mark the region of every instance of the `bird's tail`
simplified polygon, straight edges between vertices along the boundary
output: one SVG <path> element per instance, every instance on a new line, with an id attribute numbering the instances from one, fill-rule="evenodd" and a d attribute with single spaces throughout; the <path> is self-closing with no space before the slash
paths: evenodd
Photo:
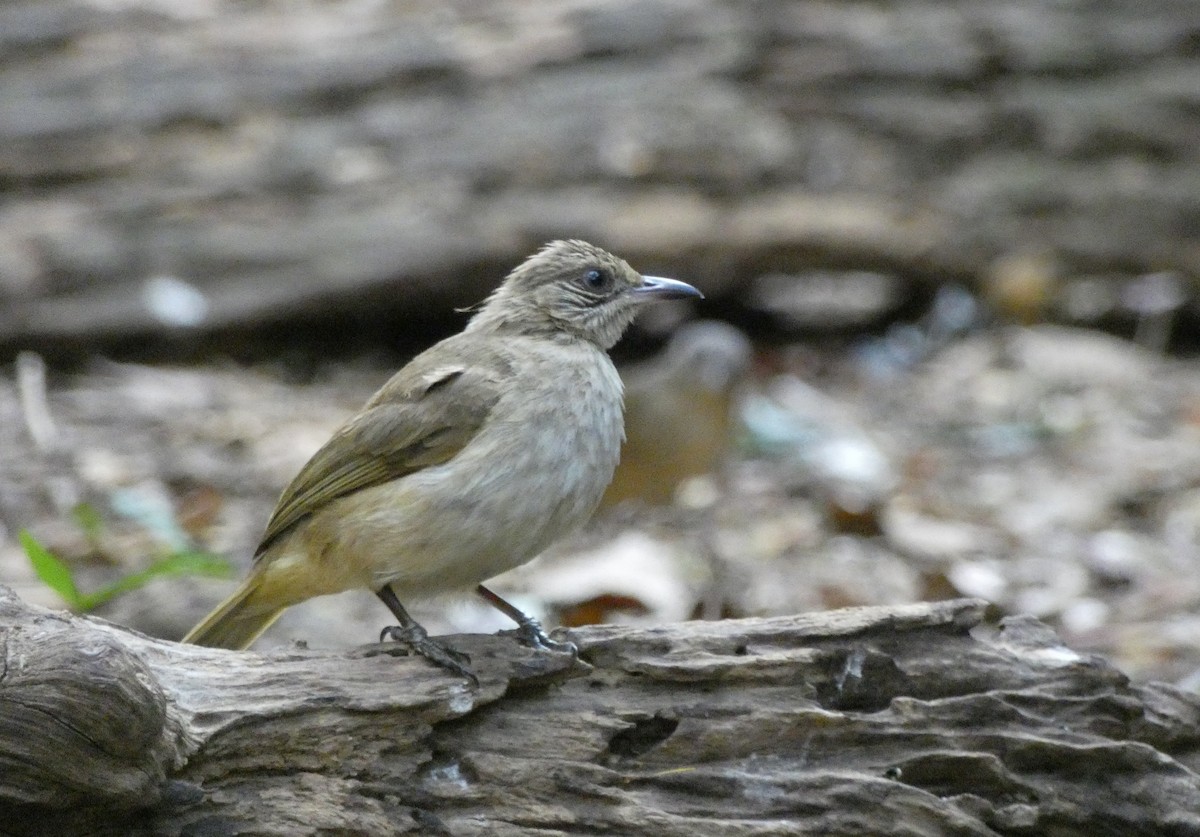
<path id="1" fill-rule="evenodd" d="M 210 647 L 238 650 L 246 648 L 276 620 L 285 608 L 264 600 L 261 594 L 261 572 L 252 572 L 236 591 L 219 605 L 183 638 L 182 642 Z"/>

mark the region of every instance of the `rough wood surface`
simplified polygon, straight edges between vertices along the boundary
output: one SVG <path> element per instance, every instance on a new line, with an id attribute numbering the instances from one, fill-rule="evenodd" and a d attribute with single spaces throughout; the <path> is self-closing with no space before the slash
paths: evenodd
<path id="1" fill-rule="evenodd" d="M 980 275 L 996 257 L 1033 250 L 1069 274 L 1169 270 L 1200 274 L 1197 136 L 1200 131 L 1200 6 L 1192 0 L 1049 4 L 1035 0 L 856 2 L 687 0 L 347 3 L 35 0 L 0 7 L 0 342 L 166 330 L 185 323 L 210 327 L 284 320 L 299 311 L 440 311 L 478 298 L 503 268 L 552 235 L 592 236 L 650 271 L 671 268 L 712 294 L 761 274 L 839 265 L 919 277 Z"/>
<path id="2" fill-rule="evenodd" d="M 0 831 L 6 834 L 291 835 L 469 834 L 1178 835 L 1200 834 L 1200 698 L 1158 684 L 1134 685 L 1101 659 L 1078 656 L 1032 619 L 1010 619 L 995 633 L 977 636 L 984 606 L 975 601 L 854 609 L 782 618 L 690 623 L 651 628 L 596 627 L 572 633 L 587 665 L 521 648 L 507 637 L 455 637 L 481 674 L 478 691 L 418 659 L 380 654 L 378 645 L 334 656 L 297 650 L 269 657 L 188 647 L 141 636 L 99 621 L 35 609 L 3 590 L 0 608 Z"/>

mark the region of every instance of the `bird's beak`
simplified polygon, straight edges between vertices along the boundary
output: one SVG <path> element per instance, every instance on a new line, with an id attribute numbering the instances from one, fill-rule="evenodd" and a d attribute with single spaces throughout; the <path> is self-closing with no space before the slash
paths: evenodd
<path id="1" fill-rule="evenodd" d="M 696 288 L 688 283 L 668 278 L 652 276 L 643 276 L 643 284 L 632 289 L 632 293 L 636 296 L 646 298 L 664 298 L 668 299 L 692 297 L 703 298 L 703 294 Z"/>

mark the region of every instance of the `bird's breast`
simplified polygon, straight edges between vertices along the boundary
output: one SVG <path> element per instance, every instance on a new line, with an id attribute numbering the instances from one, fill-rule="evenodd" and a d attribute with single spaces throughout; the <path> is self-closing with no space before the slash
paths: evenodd
<path id="1" fill-rule="evenodd" d="M 374 579 L 418 590 L 450 589 L 472 585 L 529 560 L 589 519 L 613 475 L 623 438 L 621 380 L 607 355 L 592 345 L 565 346 L 530 340 L 530 345 L 513 345 L 514 371 L 506 390 L 475 437 L 450 462 L 421 470 L 385 486 L 360 493 L 360 502 L 371 502 L 374 537 L 361 529 L 354 550 L 378 556 Z M 383 540 L 394 545 L 389 554 L 378 549 Z"/>
<path id="2" fill-rule="evenodd" d="M 486 472 L 478 476 L 522 509 L 519 517 L 545 531 L 545 538 L 551 540 L 588 519 L 613 474 L 623 438 L 622 385 L 608 356 L 591 346 L 581 346 L 537 356 L 494 412 L 479 440 L 479 456 Z"/>

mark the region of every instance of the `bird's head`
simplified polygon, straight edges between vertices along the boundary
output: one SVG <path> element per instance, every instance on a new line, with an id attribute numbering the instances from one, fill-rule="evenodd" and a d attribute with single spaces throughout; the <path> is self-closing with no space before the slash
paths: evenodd
<path id="1" fill-rule="evenodd" d="M 481 307 L 470 325 L 470 329 L 490 329 L 530 334 L 568 334 L 592 342 L 606 350 L 612 347 L 631 323 L 643 303 L 655 299 L 703 296 L 694 286 L 676 280 L 640 275 L 624 260 L 595 246 L 579 240 L 552 241 L 512 271 Z"/>
<path id="2" fill-rule="evenodd" d="M 745 377 L 750 368 L 753 356 L 752 344 L 740 330 L 726 323 L 713 320 L 699 320 L 682 325 L 672 337 L 665 352 L 664 363 L 667 375 L 676 380 L 716 393 L 729 391 Z"/>

